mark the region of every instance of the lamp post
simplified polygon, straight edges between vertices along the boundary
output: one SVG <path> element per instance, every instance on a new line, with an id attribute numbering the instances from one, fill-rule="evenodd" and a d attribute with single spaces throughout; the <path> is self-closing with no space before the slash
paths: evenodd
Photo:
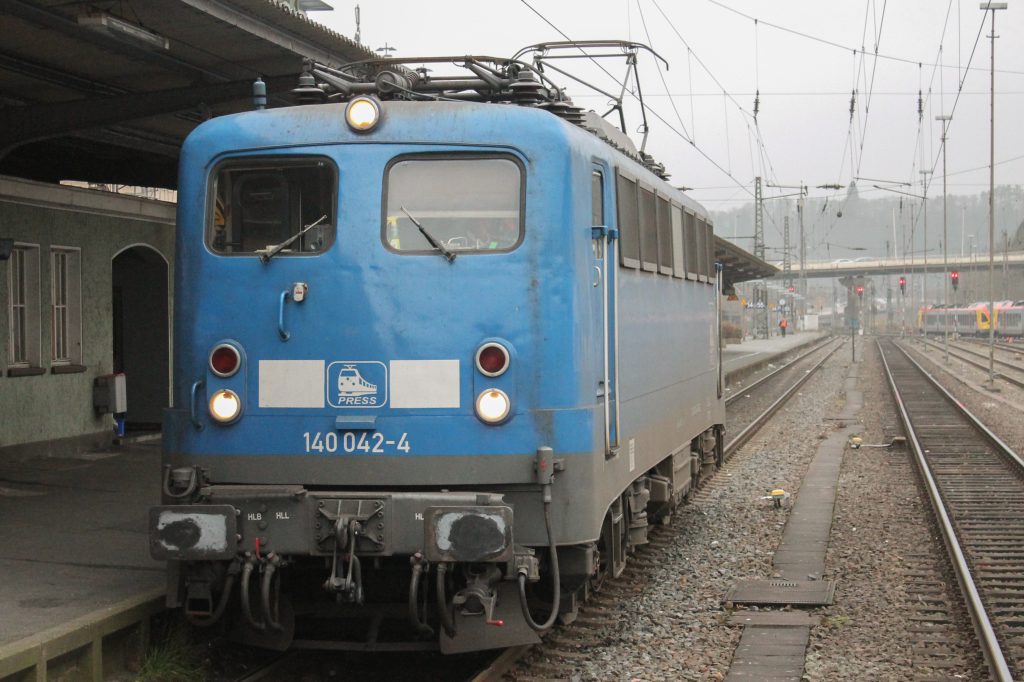
<path id="1" fill-rule="evenodd" d="M 943 302 L 945 307 L 944 318 L 944 361 L 947 365 L 949 361 L 948 346 L 949 318 L 949 292 L 948 246 L 947 223 L 947 183 L 946 160 L 947 127 L 952 115 L 939 115 L 934 118 L 942 123 L 943 182 L 943 280 L 944 284 L 943 291 Z"/>
<path id="2" fill-rule="evenodd" d="M 927 186 L 925 186 L 925 193 L 920 195 L 876 184 L 872 184 L 875 189 L 892 192 L 923 200 L 925 207 L 924 221 L 925 227 L 925 244 L 923 249 L 925 260 L 924 276 L 922 280 L 922 308 L 926 305 L 927 259 L 927 214 L 926 210 L 927 196 Z M 904 258 L 910 256 L 910 271 L 914 272 L 914 245 L 913 218 L 911 213 L 911 234 L 909 246 L 904 249 Z M 903 187 L 909 187 L 910 183 L 897 181 L 877 180 L 876 181 Z M 910 297 L 912 306 L 915 302 L 914 293 L 915 279 L 910 281 L 911 293 Z M 931 171 L 921 171 L 921 173 L 928 173 Z"/>
<path id="3" fill-rule="evenodd" d="M 995 10 L 1005 10 L 1008 6 L 1006 2 L 986 2 L 980 4 L 980 9 L 991 12 L 991 19 L 990 106 L 990 182 L 989 205 L 989 289 L 991 305 L 989 331 L 989 388 L 995 391 L 994 378 L 994 341 L 996 312 L 995 307 L 994 268 L 994 157 L 994 121 L 995 75 L 994 63 L 995 49 Z"/>
<path id="4" fill-rule="evenodd" d="M 918 172 L 922 175 L 923 197 L 923 270 L 924 275 L 922 282 L 922 307 L 927 306 L 928 302 L 927 297 L 928 265 L 928 246 L 927 242 L 928 232 L 927 194 L 928 184 L 928 176 L 933 172 L 930 170 L 922 170 Z"/>

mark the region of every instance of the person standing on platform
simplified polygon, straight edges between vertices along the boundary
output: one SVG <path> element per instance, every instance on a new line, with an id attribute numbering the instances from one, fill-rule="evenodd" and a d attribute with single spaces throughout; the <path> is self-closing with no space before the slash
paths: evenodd
<path id="1" fill-rule="evenodd" d="M 788 326 L 788 322 L 786 318 L 783 317 L 779 323 L 779 327 L 781 331 L 781 337 L 785 338 Z"/>

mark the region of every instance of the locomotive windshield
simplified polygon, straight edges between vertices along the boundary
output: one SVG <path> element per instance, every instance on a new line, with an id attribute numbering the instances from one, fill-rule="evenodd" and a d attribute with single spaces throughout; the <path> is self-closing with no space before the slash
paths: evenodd
<path id="1" fill-rule="evenodd" d="M 322 159 L 277 159 L 251 159 L 229 162 L 219 167 L 213 178 L 212 196 L 213 202 L 207 233 L 207 242 L 210 249 L 219 254 L 255 254 L 293 239 L 278 255 L 321 253 L 334 242 L 337 174 L 333 163 Z M 305 226 L 318 223 L 299 236 Z"/>
<path id="2" fill-rule="evenodd" d="M 414 217 L 439 244 L 452 253 L 481 253 L 512 250 L 521 240 L 522 167 L 511 158 L 451 157 L 407 157 L 392 164 L 386 174 L 382 237 L 389 248 L 402 253 L 424 253 L 437 251 L 410 217 Z"/>

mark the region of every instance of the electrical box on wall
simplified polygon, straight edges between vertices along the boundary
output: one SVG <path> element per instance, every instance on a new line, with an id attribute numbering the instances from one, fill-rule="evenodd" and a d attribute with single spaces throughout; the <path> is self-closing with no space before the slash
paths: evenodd
<path id="1" fill-rule="evenodd" d="M 95 378 L 93 385 L 93 397 L 94 409 L 98 415 L 107 413 L 120 414 L 127 412 L 126 377 L 122 372 L 116 374 L 102 375 Z"/>

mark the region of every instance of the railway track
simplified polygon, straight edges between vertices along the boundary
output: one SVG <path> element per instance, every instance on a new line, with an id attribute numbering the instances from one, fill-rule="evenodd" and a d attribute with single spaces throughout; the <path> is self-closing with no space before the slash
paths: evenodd
<path id="1" fill-rule="evenodd" d="M 727 410 L 733 410 L 728 415 L 728 430 L 737 432 L 725 444 L 725 458 L 727 459 L 754 435 L 761 426 L 797 392 L 807 379 L 845 343 L 845 339 L 833 337 L 805 351 L 786 364 L 727 398 L 726 403 Z M 813 366 L 807 366 L 814 356 L 826 348 L 830 349 Z M 788 386 L 780 390 L 779 385 Z M 793 381 L 794 372 L 798 372 Z M 787 377 L 792 380 L 787 384 Z"/>
<path id="2" fill-rule="evenodd" d="M 878 341 L 890 385 L 918 468 L 930 499 L 983 654 L 994 679 L 1003 682 L 1024 676 L 1024 523 L 1024 462 L 891 340 Z"/>
<path id="3" fill-rule="evenodd" d="M 983 353 L 961 346 L 950 344 L 949 355 L 965 363 L 988 373 L 989 367 L 989 358 L 987 353 Z M 997 370 L 996 377 L 1014 386 L 1024 388 L 1024 368 L 1017 364 L 994 358 L 994 364 Z M 941 343 L 927 339 L 921 339 L 923 345 L 942 351 L 943 347 Z M 1014 375 L 1007 373 L 1012 371 Z"/>
<path id="4" fill-rule="evenodd" d="M 1018 355 L 1024 355 L 1024 347 L 1019 343 L 1011 343 L 996 341 L 995 346 L 996 350 L 1001 350 Z M 988 347 L 989 343 L 988 339 L 965 337 L 960 337 L 960 341 L 971 345 Z"/>

